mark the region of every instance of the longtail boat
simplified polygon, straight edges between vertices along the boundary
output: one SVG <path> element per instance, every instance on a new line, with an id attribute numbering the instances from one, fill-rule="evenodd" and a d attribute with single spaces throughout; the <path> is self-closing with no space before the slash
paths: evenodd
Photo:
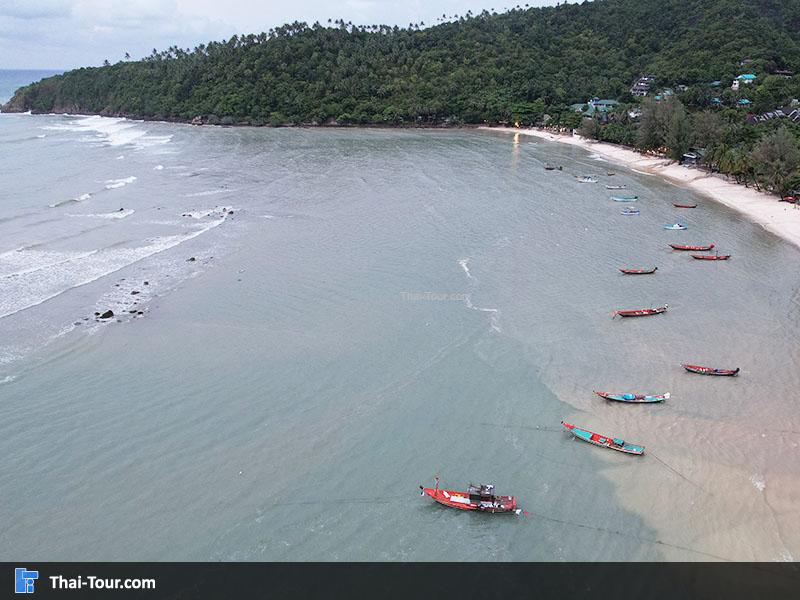
<path id="1" fill-rule="evenodd" d="M 625 189 L 626 185 L 607 185 L 604 187 L 608 190 L 618 190 Z"/>
<path id="2" fill-rule="evenodd" d="M 636 208 L 625 207 L 621 212 L 622 215 L 627 215 L 627 216 L 640 214 L 640 210 Z"/>
<path id="3" fill-rule="evenodd" d="M 707 251 L 712 249 L 716 246 L 713 243 L 708 245 L 689 245 L 669 244 L 670 247 L 676 250 L 685 251 Z"/>
<path id="4" fill-rule="evenodd" d="M 624 274 L 640 275 L 641 274 L 654 274 L 658 267 L 654 267 L 650 269 L 640 269 L 622 268 L 618 269 Z"/>
<path id="5" fill-rule="evenodd" d="M 661 402 L 670 398 L 670 393 L 656 395 L 634 394 L 630 393 L 616 394 L 600 391 L 594 391 L 595 394 L 605 399 L 622 402 L 635 403 L 652 403 Z"/>
<path id="6" fill-rule="evenodd" d="M 692 209 L 697 207 L 697 204 L 687 204 L 673 203 L 673 206 L 676 208 Z"/>
<path id="7" fill-rule="evenodd" d="M 662 225 L 663 228 L 669 230 L 683 230 L 687 229 L 687 226 L 683 224 L 679 223 L 674 223 L 676 224 L 668 224 Z"/>
<path id="8" fill-rule="evenodd" d="M 581 183 L 597 183 L 598 181 L 597 177 L 591 176 L 576 176 L 576 179 Z"/>
<path id="9" fill-rule="evenodd" d="M 666 312 L 668 305 L 665 304 L 661 307 L 644 309 L 624 310 L 615 310 L 613 314 L 614 317 L 618 316 L 625 317 L 637 317 L 654 315 Z"/>
<path id="10" fill-rule="evenodd" d="M 681 366 L 689 372 L 705 375 L 724 376 L 735 376 L 739 373 L 740 369 L 738 368 L 732 370 L 726 369 L 719 369 L 695 365 L 685 364 L 685 363 Z"/>
<path id="11" fill-rule="evenodd" d="M 556 166 L 548 164 L 544 166 L 545 170 L 550 170 L 548 171 L 557 170 L 561 170 L 564 168 L 561 166 Z"/>
<path id="12" fill-rule="evenodd" d="M 634 195 L 614 195 L 610 198 L 617 202 L 634 202 L 638 200 L 638 196 Z"/>
<path id="13" fill-rule="evenodd" d="M 420 485 L 421 495 L 426 495 L 442 505 L 461 510 L 485 512 L 493 514 L 509 513 L 514 514 L 519 514 L 523 511 L 517 508 L 515 496 L 497 496 L 494 492 L 494 485 L 480 485 L 470 484 L 466 492 L 439 489 L 439 480 L 437 476 L 434 488 L 427 488 Z"/>
<path id="14" fill-rule="evenodd" d="M 713 254 L 691 254 L 692 258 L 699 260 L 727 260 L 732 256 L 729 254 L 725 255 Z"/>
<path id="15" fill-rule="evenodd" d="M 562 421 L 561 424 L 566 428 L 577 438 L 592 444 L 630 454 L 641 455 L 644 453 L 644 447 L 637 445 L 628 443 L 621 439 L 617 438 L 604 436 L 578 427 L 572 424 L 569 424 Z"/>

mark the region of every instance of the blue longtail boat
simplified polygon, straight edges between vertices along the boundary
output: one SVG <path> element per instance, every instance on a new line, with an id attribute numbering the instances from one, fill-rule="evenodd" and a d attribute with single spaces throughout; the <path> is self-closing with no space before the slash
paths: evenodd
<path id="1" fill-rule="evenodd" d="M 626 442 L 622 439 L 604 436 L 578 427 L 572 424 L 569 424 L 562 421 L 561 424 L 566 428 L 577 438 L 592 444 L 605 447 L 625 453 L 639 455 L 644 454 L 644 447 Z"/>
<path id="2" fill-rule="evenodd" d="M 636 394 L 630 393 L 616 394 L 600 391 L 594 391 L 595 394 L 608 400 L 632 403 L 650 403 L 661 402 L 670 398 L 670 393 L 654 395 Z"/>
<path id="3" fill-rule="evenodd" d="M 612 195 L 611 199 L 617 202 L 635 202 L 639 197 L 635 195 Z"/>

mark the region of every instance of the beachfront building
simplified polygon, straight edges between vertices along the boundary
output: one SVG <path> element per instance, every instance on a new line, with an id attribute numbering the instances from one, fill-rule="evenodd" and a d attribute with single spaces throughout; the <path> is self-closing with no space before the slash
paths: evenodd
<path id="1" fill-rule="evenodd" d="M 617 101 L 608 99 L 600 99 L 599 97 L 595 97 L 582 104 L 574 104 L 569 107 L 576 112 L 580 112 L 587 117 L 593 117 L 597 114 L 601 115 L 611 111 L 619 104 Z"/>
<path id="2" fill-rule="evenodd" d="M 753 83 L 757 78 L 755 74 L 741 74 L 735 78 L 730 89 L 735 90 L 739 90 L 741 85 L 749 85 Z"/>

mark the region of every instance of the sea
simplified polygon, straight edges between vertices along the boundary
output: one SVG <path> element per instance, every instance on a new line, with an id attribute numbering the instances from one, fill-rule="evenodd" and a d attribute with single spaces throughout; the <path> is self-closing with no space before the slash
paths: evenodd
<path id="1" fill-rule="evenodd" d="M 74 115 L 0 114 L 0 491 L 0 560 L 353 561 L 791 561 L 800 558 L 800 280 L 797 275 L 800 251 L 729 209 L 659 179 L 609 164 L 579 148 L 533 138 L 473 130 L 223 128 Z M 497 493 L 515 495 L 524 515 L 488 515 L 448 509 L 419 494 L 439 476 L 441 488 L 463 490 L 471 483 L 494 483 Z M 645 446 L 644 456 L 628 456 L 573 439 L 561 421 Z M 592 390 L 672 394 L 660 405 L 633 405 L 603 401 Z M 713 244 L 733 258 L 726 262 L 697 261 L 668 243 Z M 736 378 L 705 377 L 684 372 L 681 362 L 742 370 Z M 640 319 L 612 318 L 612 310 L 665 305 L 666 314 Z M 605 185 L 624 185 L 637 203 L 615 203 Z M 653 276 L 625 276 L 619 267 L 659 267 Z M 698 202 L 697 209 L 675 210 L 673 201 Z M 661 228 L 677 220 L 689 226 L 684 232 Z M 641 209 L 637 217 L 620 214 L 630 204 Z"/>

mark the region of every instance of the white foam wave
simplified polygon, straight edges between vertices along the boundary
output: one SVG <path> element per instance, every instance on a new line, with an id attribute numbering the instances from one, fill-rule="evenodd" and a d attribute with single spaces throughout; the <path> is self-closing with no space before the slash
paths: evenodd
<path id="1" fill-rule="evenodd" d="M 757 474 L 755 474 L 750 477 L 750 480 L 753 485 L 758 491 L 763 492 L 766 487 L 766 482 L 764 476 Z"/>
<path id="2" fill-rule="evenodd" d="M 116 160 L 123 160 L 125 158 L 124 155 L 120 155 L 116 157 Z"/>
<path id="3" fill-rule="evenodd" d="M 42 139 L 46 137 L 46 134 L 40 134 L 35 136 L 37 137 L 35 138 Z"/>
<path id="4" fill-rule="evenodd" d="M 0 379 L 0 384 L 4 384 L 9 383 L 15 380 L 17 376 L 12 376 L 10 375 Z"/>
<path id="5" fill-rule="evenodd" d="M 154 170 L 163 170 L 164 168 L 164 166 L 159 164 L 154 167 Z"/>
<path id="6" fill-rule="evenodd" d="M 141 127 L 141 122 L 133 121 L 123 118 L 92 116 L 73 118 L 65 123 L 59 123 L 42 128 L 44 129 L 96 134 L 88 140 L 104 145 L 114 147 L 126 145 L 133 145 L 138 149 L 165 144 L 171 141 L 172 135 L 157 136 L 148 134 L 146 130 Z"/>
<path id="7" fill-rule="evenodd" d="M 469 279 L 475 279 L 471 274 L 468 265 L 470 259 L 468 258 L 463 258 L 465 259 L 460 259 L 458 262 L 461 267 Z"/>
<path id="8" fill-rule="evenodd" d="M 499 323 L 499 310 L 495 308 L 487 308 L 474 306 L 469 295 L 466 295 L 464 302 L 469 309 L 490 314 L 490 325 L 493 330 L 499 333 L 501 331 Z"/>
<path id="9" fill-rule="evenodd" d="M 130 176 L 126 178 L 107 180 L 105 188 L 108 189 L 115 189 L 123 187 L 128 184 L 132 183 L 138 179 L 134 176 Z"/>
<path id="10" fill-rule="evenodd" d="M 37 271 L 37 270 L 51 267 L 90 256 L 98 250 L 79 252 L 59 252 L 43 250 L 34 250 L 30 248 L 20 248 L 0 254 L 0 282 L 4 283 L 8 280 Z"/>
<path id="11" fill-rule="evenodd" d="M 160 253 L 201 235 L 223 223 L 225 219 L 221 218 L 204 224 L 187 233 L 145 240 L 144 244 L 136 247 L 122 248 L 117 245 L 92 251 L 83 256 L 58 261 L 29 271 L 0 279 L 0 286 L 3 290 L 0 300 L 0 319 L 43 303 L 71 289 L 90 283 L 155 254 Z M 37 251 L 26 250 L 20 253 L 22 259 L 29 263 L 35 263 L 41 259 Z"/>
<path id="12" fill-rule="evenodd" d="M 202 191 L 188 194 L 185 195 L 185 197 L 201 197 L 214 195 L 233 191 L 235 190 L 223 189 L 219 189 Z"/>
<path id="13" fill-rule="evenodd" d="M 202 210 L 186 212 L 181 215 L 184 217 L 190 217 L 196 219 L 202 219 L 209 216 L 213 215 L 222 216 L 226 215 L 233 207 L 214 207 L 214 208 Z"/>
<path id="14" fill-rule="evenodd" d="M 114 219 L 122 219 L 127 217 L 135 213 L 135 210 L 131 209 L 123 209 L 116 211 L 108 213 L 79 214 L 68 214 L 69 217 L 82 217 L 91 218 Z"/>
<path id="15" fill-rule="evenodd" d="M 91 198 L 91 193 L 84 193 L 76 198 L 72 198 L 54 203 L 50 204 L 49 207 L 56 208 L 64 205 L 83 201 L 87 200 Z"/>

